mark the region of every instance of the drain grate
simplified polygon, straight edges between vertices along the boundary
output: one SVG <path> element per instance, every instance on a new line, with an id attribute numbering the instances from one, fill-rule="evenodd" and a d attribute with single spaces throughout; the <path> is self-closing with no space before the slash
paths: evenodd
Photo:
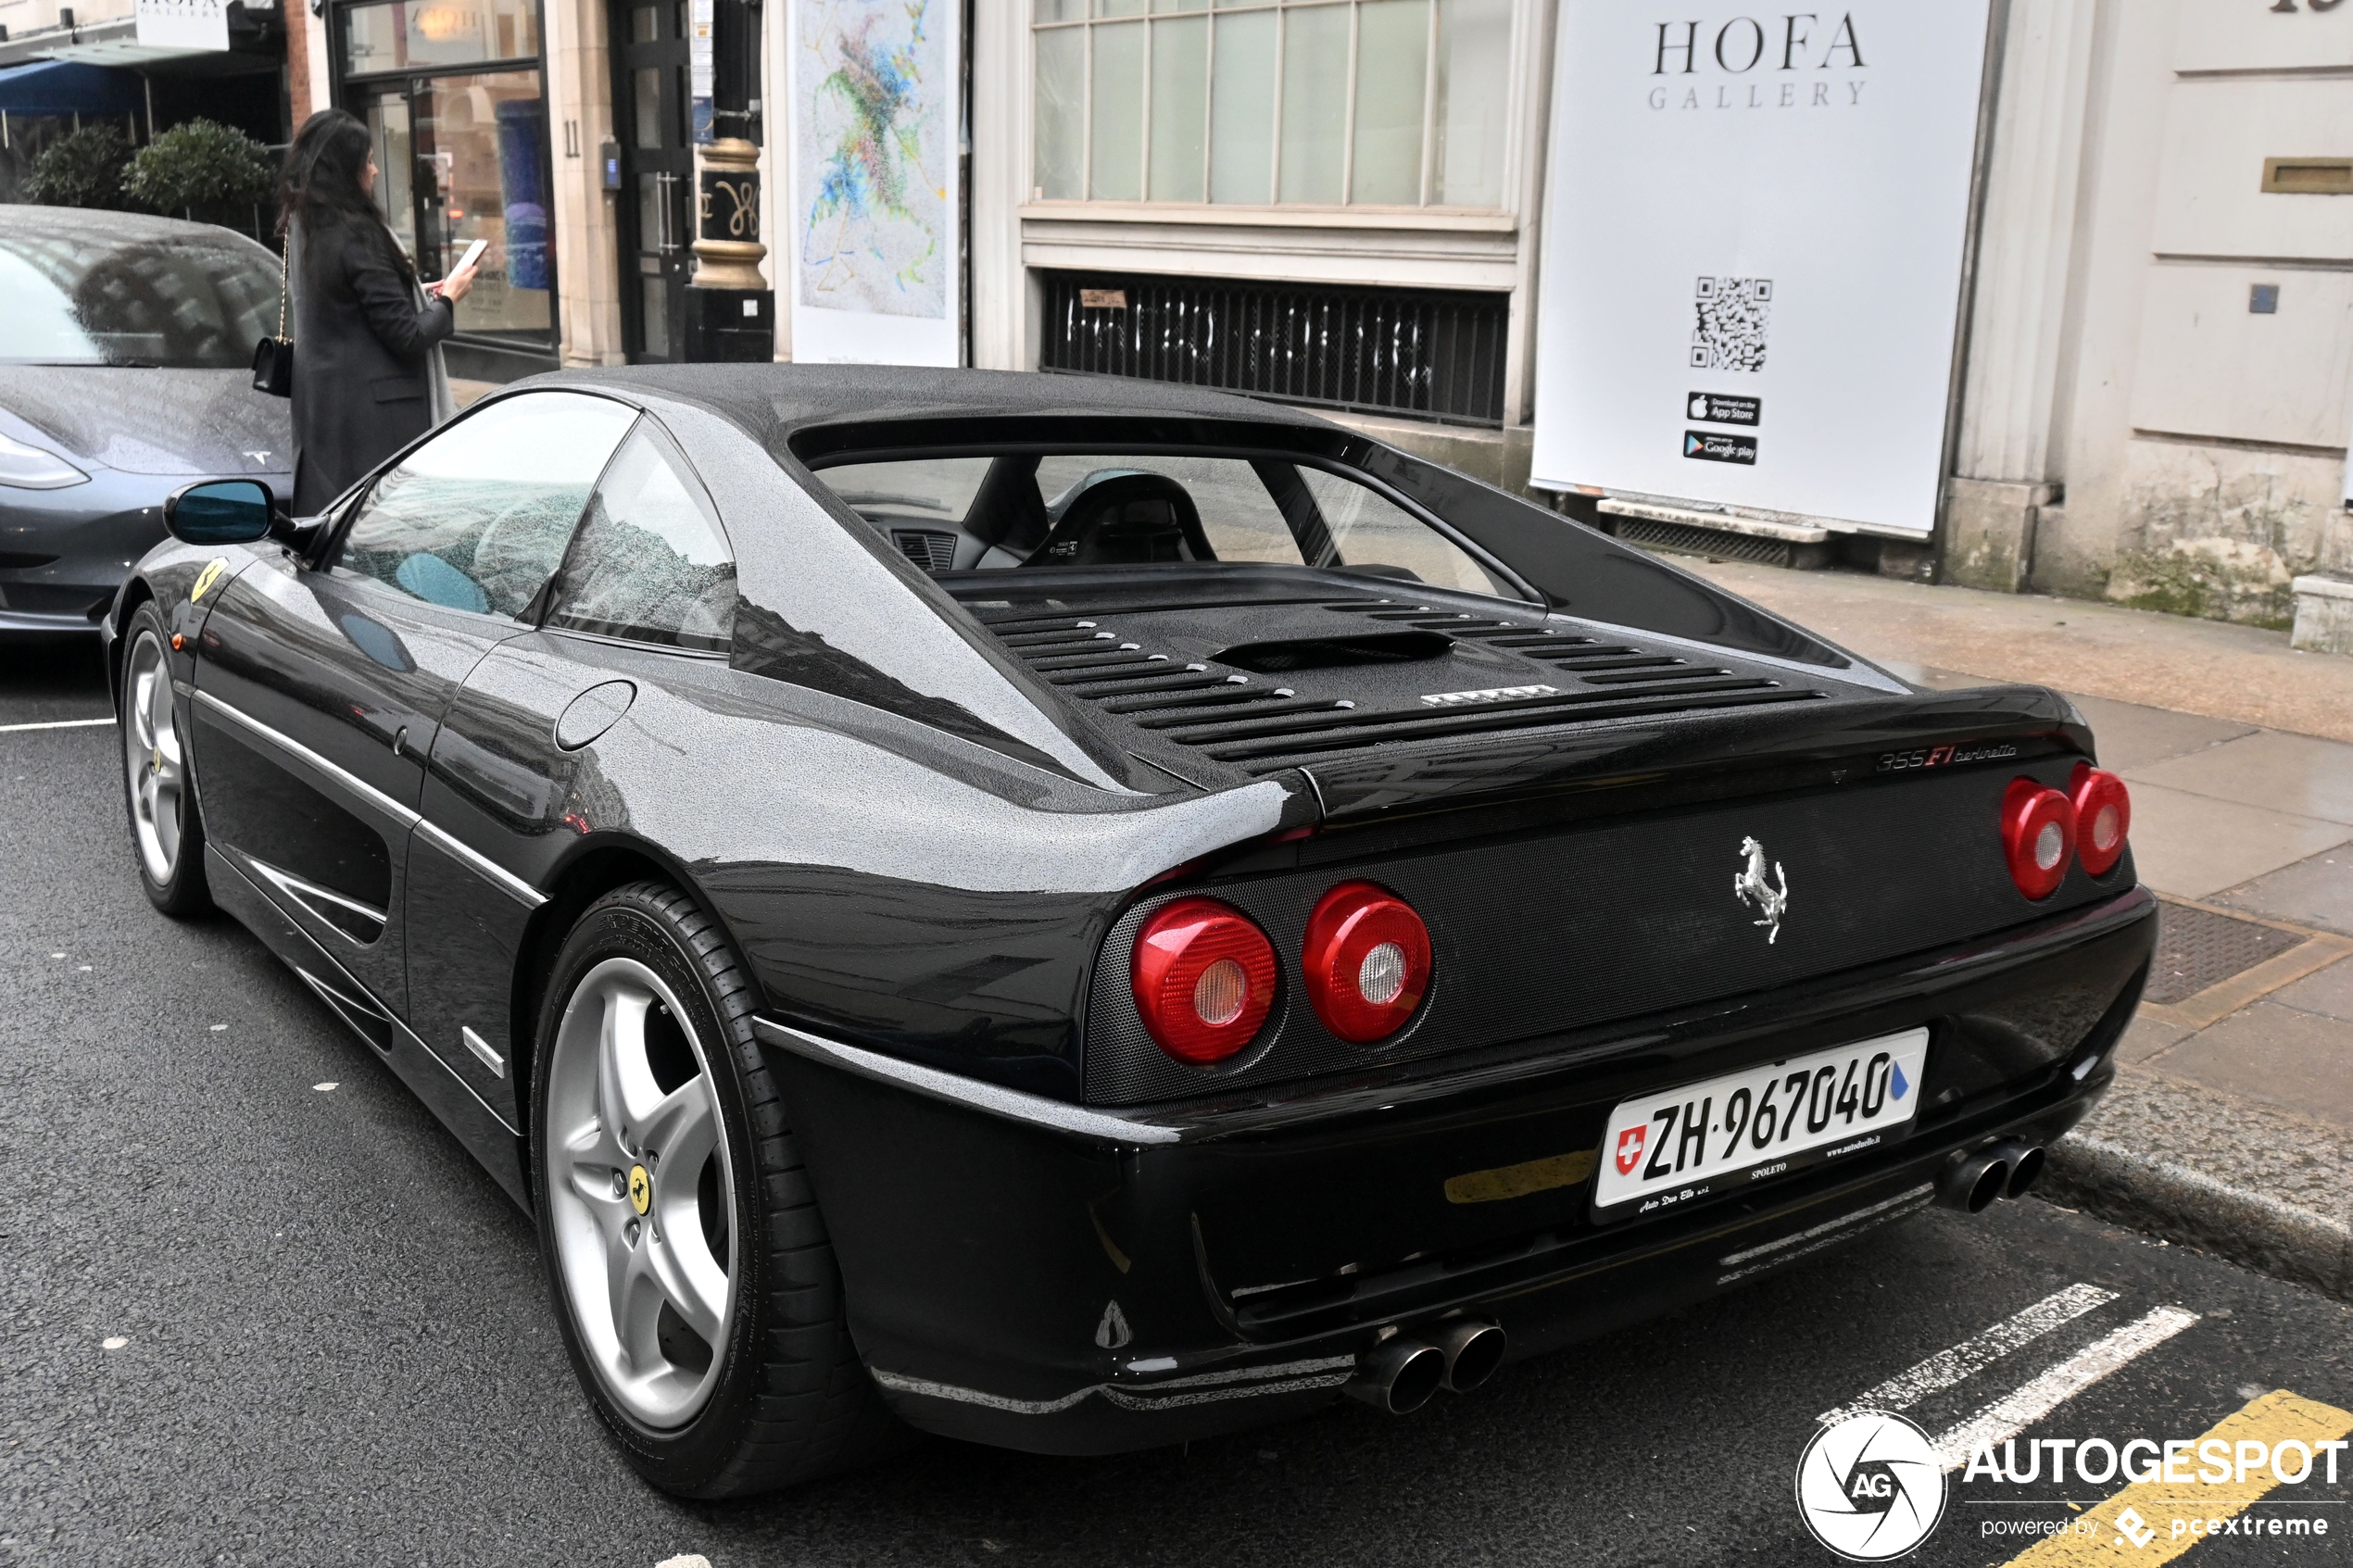
<path id="1" fill-rule="evenodd" d="M 2161 901 L 2158 937 L 2145 1001 L 2169 1005 L 2181 1001 L 2301 944 L 2302 935 L 2203 909 Z"/>
<path id="2" fill-rule="evenodd" d="M 1741 560 L 1784 568 L 1813 569 L 1829 564 L 1829 546 L 1817 544 L 1805 544 L 1654 520 L 1626 517 L 1616 519 L 1615 536 L 1650 550 L 1722 559 Z"/>

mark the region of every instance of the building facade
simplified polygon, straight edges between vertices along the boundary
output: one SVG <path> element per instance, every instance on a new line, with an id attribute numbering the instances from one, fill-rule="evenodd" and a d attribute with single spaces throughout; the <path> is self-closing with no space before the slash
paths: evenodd
<path id="1" fill-rule="evenodd" d="M 968 0 L 961 271 L 967 362 L 983 367 L 1176 379 L 1300 401 L 1515 488 L 1528 477 L 1541 245 L 1608 243 L 1544 206 L 1555 0 Z M 2353 407 L 2353 7 L 2317 0 L 1996 0 L 1954 436 L 1934 558 L 1947 579 L 2006 589 L 2037 588 L 2279 626 L 2293 613 L 2298 576 L 2353 571 L 2343 479 Z M 323 0 L 320 15 L 290 18 L 312 105 L 341 103 L 377 132 L 396 223 L 428 267 L 476 236 L 497 241 L 497 271 L 461 310 L 459 370 L 486 382 L 556 365 L 675 358 L 692 253 L 690 44 L 710 0 Z M 789 116 L 768 113 L 761 150 L 768 277 L 780 284 Z M 770 5 L 761 47 L 767 92 L 786 91 L 786 6 Z M 1890 550 L 1885 570 L 1919 571 L 1920 552 Z M 778 310 L 777 357 L 792 357 L 788 310 Z"/>
<path id="2" fill-rule="evenodd" d="M 1965 581 L 2111 598 L 2145 607 L 2284 627 L 2295 613 L 2297 577 L 2353 572 L 2353 523 L 2344 505 L 2353 349 L 2353 11 L 2309 0 L 2010 0 L 1969 339 L 1961 434 L 1945 520 L 1946 571 Z"/>

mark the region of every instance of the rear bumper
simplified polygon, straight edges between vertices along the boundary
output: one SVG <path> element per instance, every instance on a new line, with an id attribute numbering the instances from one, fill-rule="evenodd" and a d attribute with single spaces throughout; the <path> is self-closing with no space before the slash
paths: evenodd
<path id="1" fill-rule="evenodd" d="M 1153 1446 L 1275 1421 L 1328 1401 L 1383 1329 L 1472 1310 L 1501 1322 L 1520 1356 L 1604 1333 L 1770 1272 L 1922 1208 L 1947 1161 L 2001 1137 L 2050 1143 L 2081 1120 L 2113 1076 L 2108 1054 L 2136 1007 L 2155 935 L 2155 900 L 2140 889 L 1975 946 L 1615 1029 L 1609 1038 L 1550 1040 L 1498 1060 L 1453 1061 L 1410 1081 L 1320 1082 L 1230 1102 L 1107 1112 L 1046 1100 L 841 1046 L 762 1020 L 760 1033 L 786 1090 L 841 1265 L 853 1330 L 869 1367 L 901 1416 L 924 1429 L 1037 1452 L 1092 1453 Z M 1591 1159 L 1611 1106 L 1661 1085 L 1919 1024 L 1932 1030 L 1921 1115 L 1903 1140 L 1655 1219 L 1595 1225 L 1589 1215 Z M 1559 1174 L 1537 1183 L 1459 1180 L 1532 1168 Z"/>

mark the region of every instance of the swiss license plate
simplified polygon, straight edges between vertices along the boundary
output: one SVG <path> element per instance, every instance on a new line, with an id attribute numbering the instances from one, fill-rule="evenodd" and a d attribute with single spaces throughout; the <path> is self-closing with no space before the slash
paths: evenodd
<path id="1" fill-rule="evenodd" d="M 1917 1029 L 1767 1064 L 1625 1101 L 1613 1111 L 1604 1137 L 1593 1206 L 1597 1220 L 1650 1214 L 1894 1141 L 1916 1117 L 1928 1036 L 1926 1028 Z"/>

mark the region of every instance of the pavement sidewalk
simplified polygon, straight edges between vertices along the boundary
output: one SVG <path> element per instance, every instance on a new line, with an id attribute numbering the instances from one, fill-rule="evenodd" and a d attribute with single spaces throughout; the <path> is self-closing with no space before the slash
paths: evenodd
<path id="1" fill-rule="evenodd" d="M 2119 1049 L 2119 1082 L 2098 1110 L 2053 1152 L 2049 1197 L 2353 1299 L 2353 659 L 2291 651 L 2285 634 L 2038 596 L 2008 596 L 1853 574 L 1710 561 L 1697 567 L 1712 579 L 1924 684 L 1945 687 L 2019 680 L 2067 691 L 2095 727 L 2102 763 L 2128 780 L 2133 801 L 2133 846 L 2140 876 L 2162 899 L 2159 949 L 2143 1006 Z"/>

